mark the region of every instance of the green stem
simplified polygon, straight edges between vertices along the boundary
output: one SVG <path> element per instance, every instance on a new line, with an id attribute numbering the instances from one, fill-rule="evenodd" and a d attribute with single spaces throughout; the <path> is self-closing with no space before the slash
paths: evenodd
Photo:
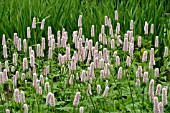
<path id="1" fill-rule="evenodd" d="M 142 110 L 144 113 L 144 97 L 145 91 L 144 93 L 145 89 L 145 86 L 143 86 L 143 92 L 142 105 Z"/>
<path id="2" fill-rule="evenodd" d="M 133 105 L 133 109 L 134 113 L 136 113 L 134 105 L 134 102 L 132 94 L 132 90 L 130 84 L 129 78 L 126 74 L 125 76 L 127 77 L 128 81 L 128 83 L 130 91 L 132 101 Z"/>
<path id="3" fill-rule="evenodd" d="M 129 80 L 128 79 L 128 84 L 130 89 L 131 97 L 132 100 L 134 113 L 136 113 L 134 105 L 134 102 L 132 94 L 132 90 L 131 89 Z"/>
<path id="4" fill-rule="evenodd" d="M 139 98 L 137 97 L 139 97 L 138 92 L 136 89 L 136 86 L 134 89 L 136 93 L 136 97 L 138 100 L 138 102 L 140 102 Z M 140 110 L 141 112 L 141 109 Z"/>
<path id="5" fill-rule="evenodd" d="M 73 113 L 75 113 L 75 106 L 73 106 Z"/>
<path id="6" fill-rule="evenodd" d="M 90 99 L 92 103 L 94 109 L 95 111 L 95 106 L 93 101 L 91 97 L 91 96 L 90 94 Z"/>
<path id="7" fill-rule="evenodd" d="M 121 96 L 121 100 L 123 105 L 126 112 L 128 111 L 126 110 L 125 105 L 122 97 L 122 89 L 121 92 L 120 92 L 121 87 L 117 85 L 117 83 L 115 79 L 114 76 L 113 77 L 114 82 L 117 88 L 118 88 L 118 93 L 119 93 L 119 95 Z M 111 72 L 112 73 L 112 71 Z M 112 75 L 113 75 L 113 74 Z"/>
<path id="8" fill-rule="evenodd" d="M 125 110 L 126 110 L 125 107 L 124 102 L 122 96 L 122 89 L 120 92 L 121 87 L 119 85 L 119 88 L 117 85 L 116 81 L 114 79 L 114 81 L 116 85 L 117 88 L 118 87 L 118 94 L 119 92 L 120 97 L 121 95 L 121 100 Z"/>

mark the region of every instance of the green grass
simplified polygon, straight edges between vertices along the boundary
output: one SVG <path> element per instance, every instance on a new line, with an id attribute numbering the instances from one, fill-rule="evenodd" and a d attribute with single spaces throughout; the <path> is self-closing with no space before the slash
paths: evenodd
<path id="1" fill-rule="evenodd" d="M 86 37 L 90 38 L 90 31 L 91 25 L 95 24 L 95 31 L 96 33 L 95 40 L 98 40 L 98 35 L 100 31 L 102 23 L 104 22 L 104 16 L 108 14 L 108 17 L 112 19 L 114 31 L 117 22 L 114 19 L 114 10 L 118 9 L 119 17 L 119 23 L 121 24 L 121 28 L 122 34 L 129 29 L 129 24 L 131 19 L 133 19 L 135 23 L 135 27 L 134 31 L 135 35 L 139 35 L 143 34 L 143 26 L 145 21 L 148 21 L 149 25 L 154 23 L 155 27 L 155 34 L 151 37 L 154 44 L 154 38 L 157 34 L 160 37 L 161 47 L 158 49 L 162 50 L 167 41 L 164 43 L 162 39 L 166 39 L 163 34 L 165 26 L 169 31 L 170 27 L 169 22 L 169 17 L 165 14 L 170 12 L 170 7 L 169 9 L 170 2 L 166 0 L 150 0 L 152 1 L 146 0 L 135 0 L 131 1 L 131 0 L 126 1 L 126 0 L 119 1 L 113 0 L 114 1 L 106 0 L 92 0 L 94 1 L 88 0 L 37 0 L 39 1 L 31 0 L 0 0 L 0 35 L 5 34 L 7 38 L 13 39 L 13 32 L 17 32 L 19 37 L 23 39 L 26 38 L 26 28 L 32 25 L 32 17 L 36 17 L 39 23 L 36 27 L 40 27 L 40 23 L 43 18 L 50 17 L 46 19 L 45 26 L 46 30 L 48 26 L 52 26 L 53 33 L 56 37 L 58 30 L 62 30 L 62 28 L 65 28 L 69 35 L 69 41 L 71 41 L 71 35 L 73 31 L 78 29 L 77 22 L 78 17 L 81 13 L 83 16 L 83 29 L 83 33 Z M 47 30 L 42 32 L 38 29 L 36 35 L 36 42 L 40 42 L 41 35 L 47 38 Z M 160 50 L 159 52 L 158 54 L 162 54 Z"/>

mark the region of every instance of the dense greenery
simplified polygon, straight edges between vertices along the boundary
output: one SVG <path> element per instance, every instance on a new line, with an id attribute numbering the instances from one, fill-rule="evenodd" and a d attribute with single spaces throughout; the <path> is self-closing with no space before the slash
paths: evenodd
<path id="1" fill-rule="evenodd" d="M 138 113 L 153 112 L 154 110 L 154 106 L 153 102 L 150 102 L 150 97 L 148 94 L 151 80 L 154 79 L 154 96 L 159 98 L 158 99 L 160 103 L 162 100 L 162 88 L 160 96 L 156 95 L 157 84 L 161 84 L 163 88 L 167 88 L 168 104 L 164 105 L 164 112 L 167 113 L 170 109 L 170 92 L 169 88 L 170 74 L 170 56 L 165 57 L 165 47 L 170 48 L 169 43 L 170 45 L 170 1 L 166 0 L 0 0 L 0 38 L 5 33 L 8 58 L 4 58 L 4 45 L 0 46 L 1 53 L 0 56 L 0 61 L 2 64 L 2 73 L 0 73 L 0 112 L 4 113 L 7 108 L 12 112 L 16 113 L 16 112 L 20 113 L 24 112 L 23 103 L 21 102 L 17 103 L 15 99 L 14 91 L 19 88 L 19 92 L 24 91 L 25 95 L 25 104 L 28 105 L 28 112 L 38 113 L 55 112 L 72 112 L 74 113 L 79 112 L 79 109 L 82 105 L 85 113 L 120 112 Z M 81 39 L 79 33 L 73 35 L 73 31 L 79 31 L 78 22 L 79 15 L 82 15 L 82 28 L 84 37 L 93 40 L 93 45 L 98 52 L 102 51 L 102 56 L 104 60 L 104 47 L 108 50 L 109 62 L 105 61 L 102 65 L 106 68 L 97 68 L 94 69 L 95 79 L 92 75 L 88 76 L 89 72 L 89 68 L 95 62 L 93 53 L 91 48 L 83 42 L 83 48 L 87 47 L 87 54 L 85 60 L 80 60 L 76 62 L 76 70 L 70 71 L 70 66 L 73 61 L 73 56 L 79 53 L 79 49 L 74 46 L 73 39 L 74 35 L 78 36 L 78 43 Z M 130 55 L 129 51 L 123 51 L 124 45 L 124 36 L 130 28 L 130 23 L 133 19 L 134 30 L 133 28 L 134 46 L 133 59 Z M 63 57 L 66 53 L 66 47 L 58 47 L 58 42 L 57 32 L 61 30 L 61 38 L 65 37 L 64 32 L 68 32 L 67 48 L 70 43 L 70 60 L 67 59 L 61 66 L 60 57 L 60 53 Z M 105 26 L 105 35 L 103 33 L 103 40 L 105 36 L 109 43 L 105 44 L 99 41 L 99 35 L 101 32 L 101 26 L 105 24 L 105 16 L 108 16 L 111 20 L 114 36 L 110 36 L 109 31 L 109 27 Z M 52 51 L 53 56 L 49 59 L 49 53 L 50 49 L 48 33 L 49 26 L 51 26 L 55 41 L 55 47 Z M 45 37 L 45 43 L 44 56 L 38 57 L 37 54 L 37 44 L 41 44 L 42 49 L 42 37 Z M 14 33 L 16 33 L 21 40 L 22 50 L 20 51 L 14 43 Z M 155 64 L 153 68 L 149 68 L 151 48 L 154 48 Z M 54 95 L 55 105 L 47 104 L 46 98 L 50 91 Z M 33 67 L 29 64 L 31 57 L 29 50 L 30 45 L 35 53 L 35 63 Z M 77 92 L 80 92 L 80 103 L 76 106 L 73 105 L 74 98 Z M 23 70 L 23 59 L 28 57 L 28 69 Z M 105 72 L 104 78 L 101 78 L 101 70 L 106 70 L 104 69 L 109 68 L 109 78 Z M 149 33 L 147 36 L 144 32 L 144 27 L 146 21 L 149 25 Z M 146 62 L 142 62 L 142 59 L 144 51 L 148 52 L 148 57 Z M 120 65 L 116 65 L 116 57 L 113 55 L 116 50 L 120 60 Z M 143 80 L 144 72 L 148 72 L 148 82 L 144 84 Z M 44 77 L 44 83 L 49 84 L 49 90 L 45 89 L 46 85 L 41 83 L 40 74 Z M 141 65 L 143 76 L 139 78 L 136 73 Z M 31 27 L 31 39 L 27 38 L 27 27 Z M 82 82 L 82 78 L 81 74 L 84 69 L 86 73 L 86 81 Z M 4 69 L 7 70 L 8 79 L 1 82 L 1 81 L 4 76 Z M 27 51 L 24 53 L 23 39 L 27 40 Z M 138 37 L 142 35 L 142 46 L 138 47 Z M 155 37 L 159 36 L 159 46 L 155 48 Z M 120 34 L 116 34 L 116 29 L 117 23 L 120 23 Z M 121 66 L 123 70 L 121 80 L 118 76 L 118 72 Z M 36 17 L 36 29 L 32 28 L 33 17 Z M 91 38 L 91 28 L 94 24 L 95 36 Z M 45 20 L 45 25 L 44 30 L 39 29 L 44 18 Z M 131 60 L 131 66 L 127 66 L 127 56 L 130 56 Z M 154 24 L 154 34 L 150 33 L 150 28 L 151 24 Z M 155 69 L 159 67 L 159 77 L 155 77 Z M 48 75 L 45 75 L 44 71 L 47 65 L 49 67 L 49 71 Z M 101 85 L 101 91 L 99 95 L 96 89 L 97 85 Z M 111 49 L 111 44 L 110 39 L 114 39 L 115 47 Z M 118 47 L 119 41 L 116 35 L 120 35 L 122 44 Z M 16 53 L 17 59 L 17 65 L 15 65 L 13 55 Z M 87 64 L 89 52 L 92 58 L 88 66 Z M 115 21 L 115 10 L 117 10 L 119 19 Z M 104 91 L 109 87 L 108 95 L 104 97 Z M 91 90 L 92 94 L 88 91 L 89 83 L 91 86 Z M 14 79 L 17 75 L 17 82 L 15 86 Z M 40 82 L 37 86 L 33 83 L 40 80 Z M 37 91 L 40 86 L 42 89 L 42 93 Z M 135 82 L 140 79 L 140 86 Z M 14 68 L 14 72 L 10 71 L 13 66 Z M 131 37 L 129 37 L 129 43 L 132 41 Z M 22 78 L 23 73 L 26 75 Z M 66 31 L 62 31 L 64 27 Z M 3 41 L 2 37 L 0 40 Z"/>

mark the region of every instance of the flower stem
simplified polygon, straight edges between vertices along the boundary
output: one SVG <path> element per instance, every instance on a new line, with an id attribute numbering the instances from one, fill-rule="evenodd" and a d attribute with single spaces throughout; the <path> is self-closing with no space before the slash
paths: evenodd
<path id="1" fill-rule="evenodd" d="M 144 111 L 144 100 L 145 88 L 145 84 L 143 87 L 143 92 L 142 105 L 142 110 L 144 113 L 143 109 Z"/>
<path id="2" fill-rule="evenodd" d="M 90 94 L 90 99 L 92 103 L 94 109 L 95 111 L 95 106 L 93 101 L 91 97 L 91 96 Z"/>

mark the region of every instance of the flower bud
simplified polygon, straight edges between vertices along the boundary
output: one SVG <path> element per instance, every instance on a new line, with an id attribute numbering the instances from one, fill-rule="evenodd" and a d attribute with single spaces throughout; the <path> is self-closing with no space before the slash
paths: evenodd
<path id="1" fill-rule="evenodd" d="M 36 73 L 36 65 L 33 65 L 33 73 Z"/>
<path id="2" fill-rule="evenodd" d="M 105 35 L 103 37 L 103 44 L 106 45 L 107 45 L 107 39 Z"/>
<path id="3" fill-rule="evenodd" d="M 134 23 L 132 19 L 130 22 L 130 30 L 133 30 L 134 26 Z"/>
<path id="4" fill-rule="evenodd" d="M 123 50 L 126 51 L 128 51 L 128 38 L 124 38 Z"/>
<path id="5" fill-rule="evenodd" d="M 15 71 L 17 72 L 15 74 L 18 79 L 19 76 L 19 71 Z"/>
<path id="6" fill-rule="evenodd" d="M 23 105 L 24 111 L 24 113 L 28 113 L 28 108 L 27 104 L 25 104 Z"/>
<path id="7" fill-rule="evenodd" d="M 111 49 L 114 49 L 115 45 L 115 42 L 113 38 L 111 41 Z"/>
<path id="8" fill-rule="evenodd" d="M 151 28 L 150 33 L 153 34 L 154 34 L 154 24 L 151 24 Z"/>
<path id="9" fill-rule="evenodd" d="M 83 29 L 80 27 L 79 30 L 79 38 L 83 37 L 82 36 Z M 72 37 L 76 36 L 74 37 L 77 38 L 77 34 Z M 75 42 L 76 44 L 77 40 L 76 38 L 74 42 Z"/>
<path id="10" fill-rule="evenodd" d="M 3 72 L 0 72 L 0 84 L 3 84 L 4 82 Z"/>
<path id="11" fill-rule="evenodd" d="M 97 85 L 97 94 L 99 95 L 101 91 L 101 85 Z"/>
<path id="12" fill-rule="evenodd" d="M 35 29 L 36 27 L 36 18 L 34 16 L 32 24 L 32 28 Z"/>
<path id="13" fill-rule="evenodd" d="M 44 83 L 44 79 L 43 75 L 40 75 L 40 81 L 43 86 Z"/>
<path id="14" fill-rule="evenodd" d="M 13 42 L 16 48 L 17 41 L 18 43 L 18 38 L 17 33 L 14 33 L 14 41 Z"/>
<path id="15" fill-rule="evenodd" d="M 162 102 L 159 102 L 159 113 L 164 113 L 164 107 Z"/>
<path id="16" fill-rule="evenodd" d="M 44 18 L 41 23 L 41 25 L 40 29 L 43 30 L 44 30 L 45 20 Z"/>
<path id="17" fill-rule="evenodd" d="M 117 23 L 116 30 L 116 34 L 120 34 L 120 23 Z"/>
<path id="18" fill-rule="evenodd" d="M 142 63 L 143 62 L 147 61 L 147 57 L 148 53 L 147 51 L 144 51 L 142 59 Z"/>
<path id="19" fill-rule="evenodd" d="M 159 113 L 159 106 L 158 97 L 154 97 L 154 113 Z"/>
<path id="20" fill-rule="evenodd" d="M 3 45 L 3 54 L 4 58 L 8 58 L 7 50 L 7 46 L 5 45 Z"/>
<path id="21" fill-rule="evenodd" d="M 138 66 L 138 76 L 141 77 L 142 77 L 142 66 Z"/>
<path id="22" fill-rule="evenodd" d="M 162 88 L 162 101 L 163 105 L 167 105 L 168 104 L 167 97 L 167 88 L 163 87 L 165 88 Z"/>
<path id="23" fill-rule="evenodd" d="M 44 57 L 44 52 L 42 48 L 41 47 L 40 54 L 41 52 L 41 57 Z"/>
<path id="24" fill-rule="evenodd" d="M 118 56 L 117 55 L 117 51 L 114 51 L 113 56 L 114 57 Z"/>
<path id="25" fill-rule="evenodd" d="M 69 80 L 69 84 L 72 85 L 73 85 L 74 76 L 72 75 L 71 75 Z"/>
<path id="26" fill-rule="evenodd" d="M 157 35 L 155 38 L 155 47 L 158 48 L 159 40 Z"/>
<path id="27" fill-rule="evenodd" d="M 41 49 L 40 44 L 37 44 L 36 51 L 37 58 L 38 57 L 42 56 L 41 55 Z"/>
<path id="28" fill-rule="evenodd" d="M 33 67 L 35 62 L 35 60 L 34 55 L 30 55 L 30 66 Z"/>
<path id="29" fill-rule="evenodd" d="M 47 95 L 46 100 L 46 104 L 50 103 L 52 95 L 52 93 L 50 91 Z"/>
<path id="30" fill-rule="evenodd" d="M 77 92 L 74 99 L 73 104 L 75 106 L 77 106 L 79 104 L 80 96 L 80 92 Z"/>
<path id="31" fill-rule="evenodd" d="M 117 46 L 118 46 L 122 45 L 122 41 L 120 37 L 120 35 L 118 35 L 117 39 L 118 41 Z"/>
<path id="32" fill-rule="evenodd" d="M 152 103 L 154 100 L 154 82 L 153 78 L 150 82 L 149 88 L 149 92 L 150 100 Z"/>
<path id="33" fill-rule="evenodd" d="M 17 85 L 17 76 L 15 74 L 13 77 L 13 86 L 16 87 Z"/>
<path id="34" fill-rule="evenodd" d="M 112 38 L 113 36 L 113 29 L 111 24 L 109 28 L 109 33 Z"/>
<path id="35" fill-rule="evenodd" d="M 154 54 L 154 48 L 151 48 L 150 53 L 150 64 L 151 66 L 155 65 Z"/>
<path id="36" fill-rule="evenodd" d="M 22 73 L 21 78 L 22 82 L 25 78 L 25 73 Z"/>
<path id="37" fill-rule="evenodd" d="M 20 95 L 21 99 L 20 99 L 23 105 L 25 102 L 25 95 L 24 91 L 21 91 Z"/>
<path id="38" fill-rule="evenodd" d="M 155 77 L 158 78 L 159 76 L 159 68 L 155 68 Z"/>
<path id="39" fill-rule="evenodd" d="M 144 72 L 143 80 L 143 84 L 144 82 L 146 84 L 148 81 L 148 72 Z"/>
<path id="40" fill-rule="evenodd" d="M 54 94 L 51 94 L 50 104 L 51 106 L 55 106 L 55 99 Z"/>
<path id="41" fill-rule="evenodd" d="M 6 113 L 10 113 L 10 110 L 8 109 L 6 109 Z"/>
<path id="42" fill-rule="evenodd" d="M 105 26 L 108 26 L 108 21 L 109 23 L 108 17 L 109 16 L 105 16 Z"/>
<path id="43" fill-rule="evenodd" d="M 118 20 L 118 12 L 119 11 L 115 10 L 115 20 Z"/>
<path id="44" fill-rule="evenodd" d="M 17 50 L 20 51 L 21 51 L 21 38 L 19 38 L 18 41 L 17 46 Z"/>
<path id="45" fill-rule="evenodd" d="M 168 57 L 168 47 L 165 47 L 164 52 L 164 57 Z"/>
<path id="46" fill-rule="evenodd" d="M 138 36 L 138 47 L 141 47 L 142 39 L 142 37 L 140 36 Z"/>
<path id="47" fill-rule="evenodd" d="M 8 81 L 8 79 L 7 70 L 5 68 L 3 71 L 3 75 L 4 81 Z"/>
<path id="48" fill-rule="evenodd" d="M 99 42 L 102 42 L 102 37 L 103 39 L 101 32 L 99 35 Z"/>
<path id="49" fill-rule="evenodd" d="M 127 55 L 126 63 L 129 68 L 131 65 L 131 58 L 128 56 Z"/>
<path id="50" fill-rule="evenodd" d="M 109 87 L 107 85 L 104 91 L 103 96 L 103 97 L 107 97 L 108 95 Z"/>
<path id="51" fill-rule="evenodd" d="M 60 37 L 57 37 L 57 47 L 60 48 L 61 41 Z"/>
<path id="52" fill-rule="evenodd" d="M 84 107 L 82 105 L 79 109 L 79 113 L 84 113 Z"/>
<path id="53" fill-rule="evenodd" d="M 27 27 L 27 38 L 31 38 L 31 34 L 30 27 Z"/>
<path id="54" fill-rule="evenodd" d="M 51 26 L 48 26 L 48 41 L 51 36 L 52 34 L 52 31 Z"/>
<path id="55" fill-rule="evenodd" d="M 23 58 L 23 69 L 25 72 L 28 68 L 28 63 L 27 58 Z"/>
<path id="56" fill-rule="evenodd" d="M 5 61 L 5 68 L 7 72 L 11 71 L 9 70 L 8 61 Z"/>
<path id="57" fill-rule="evenodd" d="M 37 81 L 37 77 L 36 73 L 33 73 L 33 86 L 36 87 L 37 83 L 36 85 Z"/>
<path id="58" fill-rule="evenodd" d="M 52 49 L 53 48 L 49 47 L 48 54 L 48 59 L 52 59 Z"/>
<path id="59" fill-rule="evenodd" d="M 82 15 L 79 15 L 78 23 L 78 27 L 82 27 Z"/>
<path id="60" fill-rule="evenodd" d="M 27 50 L 27 43 L 25 38 L 23 41 L 24 48 L 24 52 L 28 51 Z"/>
<path id="61" fill-rule="evenodd" d="M 137 79 L 136 82 L 136 86 L 140 86 L 140 79 Z"/>
<path id="62" fill-rule="evenodd" d="M 11 72 L 13 73 L 15 70 L 14 66 L 11 66 Z"/>
<path id="63" fill-rule="evenodd" d="M 87 93 L 90 95 L 92 95 L 91 86 L 91 84 L 88 84 Z"/>
<path id="64" fill-rule="evenodd" d="M 147 36 L 148 32 L 148 24 L 145 20 L 144 30 L 144 34 L 146 34 Z"/>
<path id="65" fill-rule="evenodd" d="M 91 30 L 91 37 L 94 37 L 95 36 L 95 32 L 94 25 L 92 25 Z"/>
<path id="66" fill-rule="evenodd" d="M 49 82 L 46 82 L 45 85 L 45 89 L 48 93 L 50 87 L 49 84 Z"/>
<path id="67" fill-rule="evenodd" d="M 3 33 L 2 40 L 2 45 L 6 45 L 5 33 L 4 35 Z"/>
<path id="68" fill-rule="evenodd" d="M 103 24 L 101 28 L 101 33 L 104 34 L 105 34 L 105 26 Z"/>
<path id="69" fill-rule="evenodd" d="M 41 44 L 43 50 L 45 50 L 45 39 L 46 38 L 42 37 Z"/>
<path id="70" fill-rule="evenodd" d="M 104 78 L 104 70 L 100 70 L 100 78 Z"/>
<path id="71" fill-rule="evenodd" d="M 76 70 L 76 58 L 74 56 L 72 57 L 71 66 L 72 70 Z"/>
<path id="72" fill-rule="evenodd" d="M 16 103 L 19 103 L 20 102 L 19 91 L 20 90 L 16 89 L 14 91 L 14 99 Z"/>
<path id="73" fill-rule="evenodd" d="M 99 68 L 99 64 L 97 56 L 94 61 L 95 68 Z"/>
<path id="74" fill-rule="evenodd" d="M 122 79 L 122 67 L 119 67 L 118 74 L 118 79 Z"/>
<path id="75" fill-rule="evenodd" d="M 81 78 L 81 82 L 84 82 L 85 80 L 86 73 L 85 70 L 82 70 L 80 78 Z"/>
<path id="76" fill-rule="evenodd" d="M 116 56 L 116 66 L 119 66 L 120 64 L 120 60 L 119 56 Z"/>
<path id="77" fill-rule="evenodd" d="M 156 90 L 156 95 L 159 96 L 161 91 L 162 86 L 160 85 L 162 84 L 158 84 Z"/>
<path id="78" fill-rule="evenodd" d="M 66 54 L 67 60 L 70 60 L 70 47 L 66 47 Z"/>

